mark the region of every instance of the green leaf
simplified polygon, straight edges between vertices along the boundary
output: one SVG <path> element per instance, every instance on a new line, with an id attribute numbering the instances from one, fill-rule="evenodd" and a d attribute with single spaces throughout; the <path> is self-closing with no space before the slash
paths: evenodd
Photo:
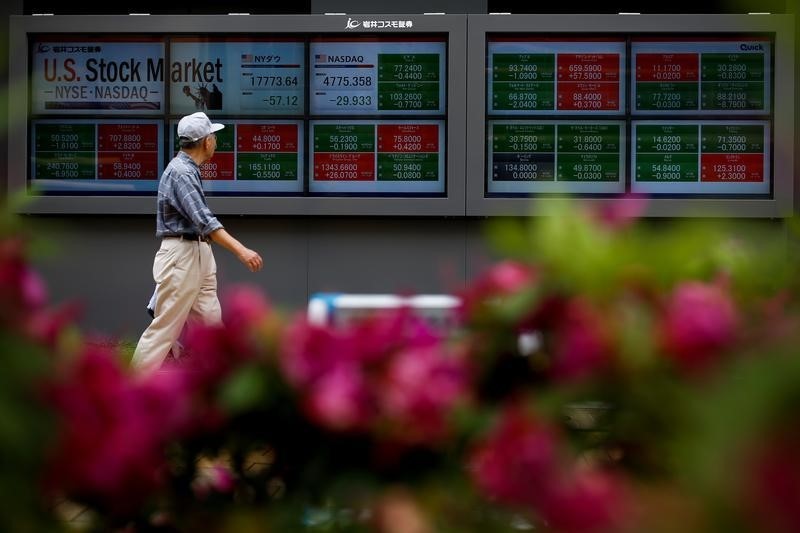
<path id="1" fill-rule="evenodd" d="M 267 378 L 257 367 L 245 366 L 238 370 L 222 384 L 219 393 L 220 405 L 231 414 L 241 413 L 251 409 L 255 409 L 268 398 Z"/>

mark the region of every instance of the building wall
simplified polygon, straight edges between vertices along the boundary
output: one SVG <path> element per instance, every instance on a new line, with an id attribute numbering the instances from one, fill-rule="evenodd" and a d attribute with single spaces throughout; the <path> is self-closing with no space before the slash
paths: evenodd
<path id="1" fill-rule="evenodd" d="M 386 293 L 438 293 L 456 290 L 490 262 L 489 253 L 482 239 L 482 220 L 444 218 L 236 217 L 219 217 L 235 236 L 261 254 L 265 262 L 264 270 L 253 275 L 224 249 L 215 246 L 221 295 L 233 285 L 246 284 L 259 288 L 281 311 L 295 312 L 303 309 L 311 294 L 323 292 Z M 148 323 L 145 307 L 153 289 L 151 268 L 158 241 L 154 236 L 154 217 L 133 216 L 31 216 L 30 221 L 52 246 L 52 252 L 36 260 L 36 266 L 48 284 L 53 302 L 79 301 L 83 308 L 81 324 L 85 331 L 105 336 L 134 340 Z"/>
<path id="2" fill-rule="evenodd" d="M 491 252 L 483 237 L 484 218 L 418 217 L 245 217 L 225 216 L 220 218 L 232 234 L 262 255 L 266 265 L 261 273 L 251 274 L 229 253 L 216 246 L 221 293 L 235 284 L 246 283 L 262 289 L 275 305 L 287 312 L 302 311 L 310 295 L 319 292 L 363 292 L 442 293 L 455 291 L 490 263 Z M 53 246 L 52 253 L 36 258 L 35 265 L 46 281 L 53 302 L 77 301 L 84 307 L 80 325 L 88 333 L 134 341 L 148 322 L 145 306 L 153 288 L 151 265 L 158 243 L 154 235 L 155 216 L 66 216 L 29 216 L 25 220 Z M 341 11 L 357 13 L 366 11 L 365 2 L 311 2 L 311 12 Z M 23 13 L 23 1 L 3 2 L 3 28 L 8 35 L 8 15 Z M 0 127 L 0 168 L 7 169 L 5 129 Z M 440 4 L 427 0 L 423 11 L 454 11 L 446 1 Z M 486 0 L 465 3 L 463 12 L 486 12 Z M 383 10 L 368 2 L 371 11 L 396 11 L 396 2 Z M 0 103 L 4 125 L 7 121 L 7 103 L 4 97 Z M 0 191 L 5 194 L 7 177 L 2 171 Z M 7 41 L 3 39 L 2 57 L 7 57 Z M 4 63 L 0 73 L 7 81 L 7 67 Z M 775 222 L 776 231 L 786 231 L 781 222 Z"/>

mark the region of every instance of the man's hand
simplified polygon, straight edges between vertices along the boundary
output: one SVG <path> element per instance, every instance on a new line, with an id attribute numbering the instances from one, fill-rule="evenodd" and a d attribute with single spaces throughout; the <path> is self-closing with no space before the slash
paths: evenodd
<path id="1" fill-rule="evenodd" d="M 253 250 L 246 247 L 227 232 L 223 227 L 216 230 L 209 235 L 212 241 L 222 246 L 231 252 L 252 272 L 256 272 L 261 270 L 263 266 L 263 261 L 260 255 Z"/>
<path id="2" fill-rule="evenodd" d="M 252 272 L 257 272 L 261 270 L 263 266 L 263 261 L 260 255 L 256 252 L 248 248 L 244 248 L 238 256 L 239 260 Z"/>

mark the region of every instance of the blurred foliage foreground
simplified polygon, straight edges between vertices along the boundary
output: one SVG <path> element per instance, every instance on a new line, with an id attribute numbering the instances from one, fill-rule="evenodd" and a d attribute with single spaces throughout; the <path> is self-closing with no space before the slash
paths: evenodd
<path id="1" fill-rule="evenodd" d="M 800 385 L 798 279 L 786 232 L 763 231 L 763 224 L 693 221 L 636 221 L 634 199 L 593 210 L 569 203 L 552 216 L 494 221 L 488 234 L 504 259 L 462 290 L 458 328 L 439 332 L 405 310 L 369 317 L 345 327 L 324 327 L 278 313 L 256 289 L 238 286 L 224 293 L 225 327 L 192 326 L 185 334 L 187 362 L 147 376 L 134 375 L 121 355 L 80 335 L 72 307 L 50 307 L 43 284 L 27 260 L 35 244 L 12 219 L 4 223 L 0 243 L 0 332 L 4 365 L 0 386 L 0 531 L 57 531 L 72 527 L 57 518 L 57 503 L 66 500 L 88 507 L 84 529 L 100 531 L 382 531 L 386 532 L 601 531 L 744 531 L 789 532 L 800 528 Z"/>

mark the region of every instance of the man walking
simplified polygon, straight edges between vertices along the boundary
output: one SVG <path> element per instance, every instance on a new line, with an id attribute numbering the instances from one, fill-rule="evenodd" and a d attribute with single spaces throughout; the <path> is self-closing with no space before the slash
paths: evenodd
<path id="1" fill-rule="evenodd" d="M 201 184 L 200 165 L 212 158 L 217 147 L 216 133 L 225 126 L 211 122 L 204 112 L 197 112 L 180 119 L 177 129 L 180 151 L 167 166 L 159 182 L 157 204 L 156 236 L 162 239 L 153 264 L 153 275 L 157 286 L 153 320 L 139 340 L 131 364 L 137 371 L 146 372 L 158 369 L 173 345 L 178 339 L 185 323 L 190 317 L 211 324 L 221 322 L 221 309 L 217 294 L 216 264 L 210 242 L 217 243 L 231 252 L 252 272 L 260 271 L 264 263 L 258 253 L 246 247 L 226 231 L 208 207 Z"/>

